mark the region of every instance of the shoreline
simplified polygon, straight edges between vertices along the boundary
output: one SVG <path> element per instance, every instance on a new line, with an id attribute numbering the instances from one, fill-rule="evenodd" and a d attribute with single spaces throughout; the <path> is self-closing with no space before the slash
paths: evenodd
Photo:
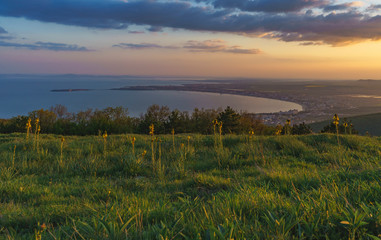
<path id="1" fill-rule="evenodd" d="M 302 102 L 292 101 L 286 98 L 278 97 L 273 96 L 257 92 L 250 92 L 240 91 L 236 89 L 208 89 L 203 87 L 209 84 L 203 84 L 204 86 L 201 88 L 190 87 L 185 85 L 181 86 L 167 85 L 169 86 L 135 86 L 116 88 L 109 89 L 109 90 L 130 91 L 178 91 L 197 92 L 206 93 L 227 94 L 241 96 L 250 97 L 254 97 L 275 100 L 282 101 L 292 103 L 299 105 L 302 109 L 298 112 L 308 111 L 308 106 Z M 271 114 L 283 112 L 282 110 L 277 112 L 259 113 L 254 114 Z M 289 109 L 292 110 L 298 110 L 296 109 Z"/>

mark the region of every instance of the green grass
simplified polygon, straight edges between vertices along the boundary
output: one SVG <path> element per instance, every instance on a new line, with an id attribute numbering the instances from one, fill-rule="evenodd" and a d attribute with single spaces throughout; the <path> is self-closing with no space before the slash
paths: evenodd
<path id="1" fill-rule="evenodd" d="M 171 135 L 161 136 L 161 156 L 159 156 L 159 142 L 154 141 L 156 166 L 152 166 L 151 136 L 136 135 L 135 149 L 136 157 L 132 153 L 131 135 L 114 135 L 107 138 L 106 154 L 102 137 L 67 137 L 64 145 L 62 161 L 60 155 L 61 137 L 53 135 L 40 135 L 39 148 L 34 150 L 33 138 L 27 143 L 24 134 L 0 135 L 0 239 L 34 239 L 40 235 L 45 239 L 353 239 L 379 239 L 381 235 L 381 139 L 357 136 L 340 136 L 340 146 L 335 135 L 279 136 L 266 137 L 256 136 L 250 141 L 247 136 L 223 135 L 223 144 L 215 143 L 214 136 L 191 135 L 189 147 L 186 135 L 176 135 L 176 147 L 174 152 Z"/>

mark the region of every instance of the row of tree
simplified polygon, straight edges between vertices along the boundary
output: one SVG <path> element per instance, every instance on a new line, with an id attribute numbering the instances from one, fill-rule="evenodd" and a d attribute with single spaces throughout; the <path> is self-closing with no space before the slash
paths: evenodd
<path id="1" fill-rule="evenodd" d="M 255 114 L 239 113 L 230 107 L 223 109 L 201 109 L 195 108 L 192 113 L 185 111 L 171 110 L 166 106 L 153 105 L 149 107 L 146 112 L 139 117 L 133 117 L 129 116 L 127 108 L 119 107 L 111 107 L 101 110 L 94 110 L 90 109 L 74 113 L 70 113 L 65 106 L 57 105 L 47 110 L 42 109 L 30 112 L 27 116 L 19 116 L 8 119 L 4 119 L 0 120 L 0 133 L 25 132 L 28 119 L 31 119 L 33 132 L 36 127 L 34 123 L 39 119 L 39 125 L 41 129 L 41 133 L 49 133 L 67 135 L 95 135 L 105 131 L 112 134 L 134 133 L 143 134 L 147 134 L 152 123 L 155 127 L 155 133 L 160 134 L 170 134 L 173 130 L 177 133 L 189 133 L 212 134 L 214 130 L 213 121 L 222 122 L 222 134 L 246 134 L 252 131 L 257 135 L 292 134 L 309 134 L 313 132 L 310 127 L 304 123 L 291 126 L 289 122 L 283 126 L 269 126 L 264 124 Z"/>

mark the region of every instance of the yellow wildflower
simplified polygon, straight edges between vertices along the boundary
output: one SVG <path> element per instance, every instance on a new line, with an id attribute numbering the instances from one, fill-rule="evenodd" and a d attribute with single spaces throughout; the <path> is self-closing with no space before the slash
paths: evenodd
<path id="1" fill-rule="evenodd" d="M 339 118 L 337 114 L 335 114 L 333 118 L 334 122 L 333 120 L 334 125 L 336 125 L 336 127 L 339 123 Z"/>
<path id="2" fill-rule="evenodd" d="M 154 124 L 151 124 L 149 127 L 150 132 L 149 133 L 152 137 L 154 134 Z"/>

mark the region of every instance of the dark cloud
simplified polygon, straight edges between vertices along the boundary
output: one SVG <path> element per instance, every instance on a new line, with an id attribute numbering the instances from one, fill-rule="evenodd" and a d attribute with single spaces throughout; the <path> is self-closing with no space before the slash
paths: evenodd
<path id="1" fill-rule="evenodd" d="M 216 7 L 223 8 L 236 8 L 244 11 L 257 12 L 291 12 L 300 11 L 301 9 L 321 6 L 329 2 L 325 0 L 256 0 L 252 1 L 248 0 L 216 0 L 211 3 Z"/>
<path id="2" fill-rule="evenodd" d="M 267 34 L 271 38 L 277 38 L 283 41 L 289 42 L 292 41 L 300 41 L 305 42 L 305 41 L 329 44 L 336 46 L 352 44 L 358 42 L 366 40 L 377 40 L 381 39 L 381 16 L 371 17 L 366 17 L 359 13 L 351 12 L 349 13 L 343 13 L 337 14 L 333 13 L 326 16 L 320 15 L 319 16 L 305 17 L 294 16 L 293 18 L 288 18 L 287 22 L 294 25 L 283 26 L 280 30 Z"/>
<path id="3" fill-rule="evenodd" d="M 158 44 L 148 43 L 121 43 L 119 44 L 113 45 L 113 47 L 117 47 L 125 49 L 134 49 L 138 50 L 147 49 L 153 49 L 157 48 L 162 49 L 174 49 L 177 47 L 171 46 L 163 46 Z"/>
<path id="4" fill-rule="evenodd" d="M 0 33 L 0 39 L 5 40 L 9 40 L 14 39 L 14 37 L 7 35 L 1 35 Z"/>
<path id="5" fill-rule="evenodd" d="M 146 32 L 142 31 L 128 31 L 128 33 L 133 34 L 143 34 Z"/>
<path id="6" fill-rule="evenodd" d="M 381 9 L 381 4 L 377 4 L 379 5 L 372 5 L 367 8 L 367 11 L 380 11 Z"/>
<path id="7" fill-rule="evenodd" d="M 1 41 L 0 42 L 0 47 L 6 47 L 23 48 L 31 50 L 40 50 L 61 51 L 81 51 L 79 52 L 89 51 L 88 49 L 84 47 L 80 47 L 76 45 L 71 45 L 59 43 L 44 42 L 26 43 L 27 44 L 20 43 Z"/>
<path id="8" fill-rule="evenodd" d="M 147 30 L 151 32 L 162 32 L 163 30 L 163 28 L 159 26 L 152 26 L 147 29 Z"/>
<path id="9" fill-rule="evenodd" d="M 353 8 L 359 7 L 359 2 L 349 2 L 351 3 L 346 3 L 334 5 L 327 5 L 323 7 L 324 12 L 337 11 L 343 10 L 341 11 L 348 10 L 349 10 Z"/>
<path id="10" fill-rule="evenodd" d="M 0 27 L 0 40 L 6 40 L 13 39 L 13 37 L 8 34 L 8 33 L 4 28 Z"/>
<path id="11" fill-rule="evenodd" d="M 0 7 L 0 16 L 21 17 L 29 19 L 62 24 L 97 28 L 120 29 L 127 28 L 130 24 L 141 25 L 148 25 L 150 29 L 171 28 L 184 29 L 198 31 L 227 32 L 256 36 L 274 38 L 284 41 L 314 42 L 335 45 L 340 45 L 369 40 L 377 40 L 381 38 L 381 15 L 373 16 L 365 12 L 346 10 L 355 6 L 357 2 L 353 2 L 346 6 L 331 5 L 325 0 L 256 0 L 252 1 L 246 0 L 198 0 L 204 4 L 189 1 L 157 1 L 153 0 L 129 1 L 109 1 L 95 0 L 91 1 L 79 0 L 57 0 L 53 1 L 41 0 L 26 1 L 22 0 L 2 0 Z M 323 9 L 328 6 L 344 9 L 338 13 L 316 15 L 310 10 L 315 7 Z M 308 8 L 303 15 L 299 10 Z"/>
<path id="12" fill-rule="evenodd" d="M 8 33 L 5 29 L 0 26 L 0 34 L 7 34 Z"/>
<path id="13" fill-rule="evenodd" d="M 183 47 L 193 52 L 223 52 L 227 53 L 244 54 L 259 54 L 261 51 L 258 49 L 244 49 L 239 46 L 228 46 L 225 41 L 221 40 L 208 40 L 204 41 L 188 41 Z"/>

